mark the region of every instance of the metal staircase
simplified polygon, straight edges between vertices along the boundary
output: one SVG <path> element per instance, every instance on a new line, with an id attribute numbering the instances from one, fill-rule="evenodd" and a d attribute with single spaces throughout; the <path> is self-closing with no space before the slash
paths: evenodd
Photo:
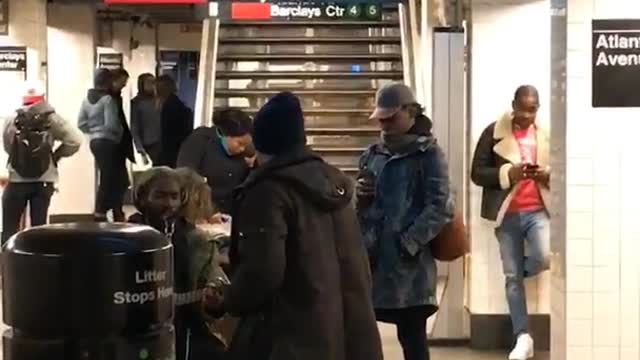
<path id="1" fill-rule="evenodd" d="M 253 115 L 270 97 L 281 91 L 288 90 L 299 96 L 303 105 L 309 144 L 330 163 L 347 173 L 356 174 L 359 157 L 369 144 L 375 142 L 379 132 L 376 124 L 369 121 L 368 117 L 373 108 L 376 91 L 383 83 L 403 80 L 401 38 L 397 6 L 382 10 L 381 21 L 236 21 L 222 22 L 219 29 L 215 83 L 215 107 L 238 107 Z"/>

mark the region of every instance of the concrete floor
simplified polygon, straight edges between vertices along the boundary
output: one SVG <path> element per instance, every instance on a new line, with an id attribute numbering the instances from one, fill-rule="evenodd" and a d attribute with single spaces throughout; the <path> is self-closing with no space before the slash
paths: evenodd
<path id="1" fill-rule="evenodd" d="M 431 360 L 507 360 L 507 352 L 488 352 L 476 351 L 465 348 L 431 348 Z M 395 331 L 392 326 L 384 325 L 380 326 L 384 350 L 385 360 L 403 360 L 402 351 L 395 337 Z M 541 353 L 536 356 L 534 360 L 549 360 L 549 355 L 546 353 Z M 5 326 L 1 324 L 0 329 L 4 330 Z M 0 353 L 0 360 L 2 360 L 2 353 Z"/>
<path id="2" fill-rule="evenodd" d="M 490 352 L 476 351 L 465 348 L 431 348 L 431 360 L 507 360 L 507 352 Z M 403 360 L 402 351 L 397 341 L 395 327 L 387 324 L 380 324 L 380 330 L 383 346 L 385 360 Z M 536 356 L 534 360 L 549 360 L 549 353 L 541 353 Z M 0 323 L 0 331 L 4 331 L 7 327 Z M 0 306 L 0 322 L 2 318 L 2 310 Z M 0 360 L 2 360 L 2 354 L 0 351 Z"/>
<path id="3" fill-rule="evenodd" d="M 504 351 L 480 351 L 463 348 L 431 348 L 431 360 L 507 360 L 508 356 L 508 352 Z M 385 360 L 403 360 L 402 351 L 397 341 L 395 329 L 394 325 L 380 324 L 380 330 L 383 346 Z M 538 353 L 533 360 L 549 360 L 549 353 Z"/>

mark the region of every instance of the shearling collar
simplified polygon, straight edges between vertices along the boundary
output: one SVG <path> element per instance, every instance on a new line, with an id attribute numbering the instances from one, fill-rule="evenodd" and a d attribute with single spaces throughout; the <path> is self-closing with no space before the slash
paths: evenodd
<path id="1" fill-rule="evenodd" d="M 514 164 L 521 163 L 521 158 L 519 146 L 512 129 L 513 116 L 512 112 L 507 112 L 500 117 L 496 122 L 494 130 L 493 137 L 497 142 L 493 149 L 495 153 Z M 549 137 L 548 132 L 539 125 L 539 122 L 536 122 L 537 158 L 537 164 L 544 168 L 549 167 Z"/>

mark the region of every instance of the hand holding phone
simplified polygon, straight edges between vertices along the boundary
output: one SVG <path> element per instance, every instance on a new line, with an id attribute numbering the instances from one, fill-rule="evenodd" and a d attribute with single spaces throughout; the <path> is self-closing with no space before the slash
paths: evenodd
<path id="1" fill-rule="evenodd" d="M 538 174 L 540 170 L 540 166 L 536 164 L 525 164 L 524 169 L 524 174 L 526 178 L 529 178 L 534 177 Z"/>

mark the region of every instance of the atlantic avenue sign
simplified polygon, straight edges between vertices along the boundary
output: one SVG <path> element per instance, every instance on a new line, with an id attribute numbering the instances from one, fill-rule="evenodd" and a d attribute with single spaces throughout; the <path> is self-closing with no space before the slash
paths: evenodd
<path id="1" fill-rule="evenodd" d="M 640 86 L 640 20 L 634 19 L 614 19 L 610 20 L 592 20 L 592 107 L 640 107 L 640 94 L 638 90 Z"/>

